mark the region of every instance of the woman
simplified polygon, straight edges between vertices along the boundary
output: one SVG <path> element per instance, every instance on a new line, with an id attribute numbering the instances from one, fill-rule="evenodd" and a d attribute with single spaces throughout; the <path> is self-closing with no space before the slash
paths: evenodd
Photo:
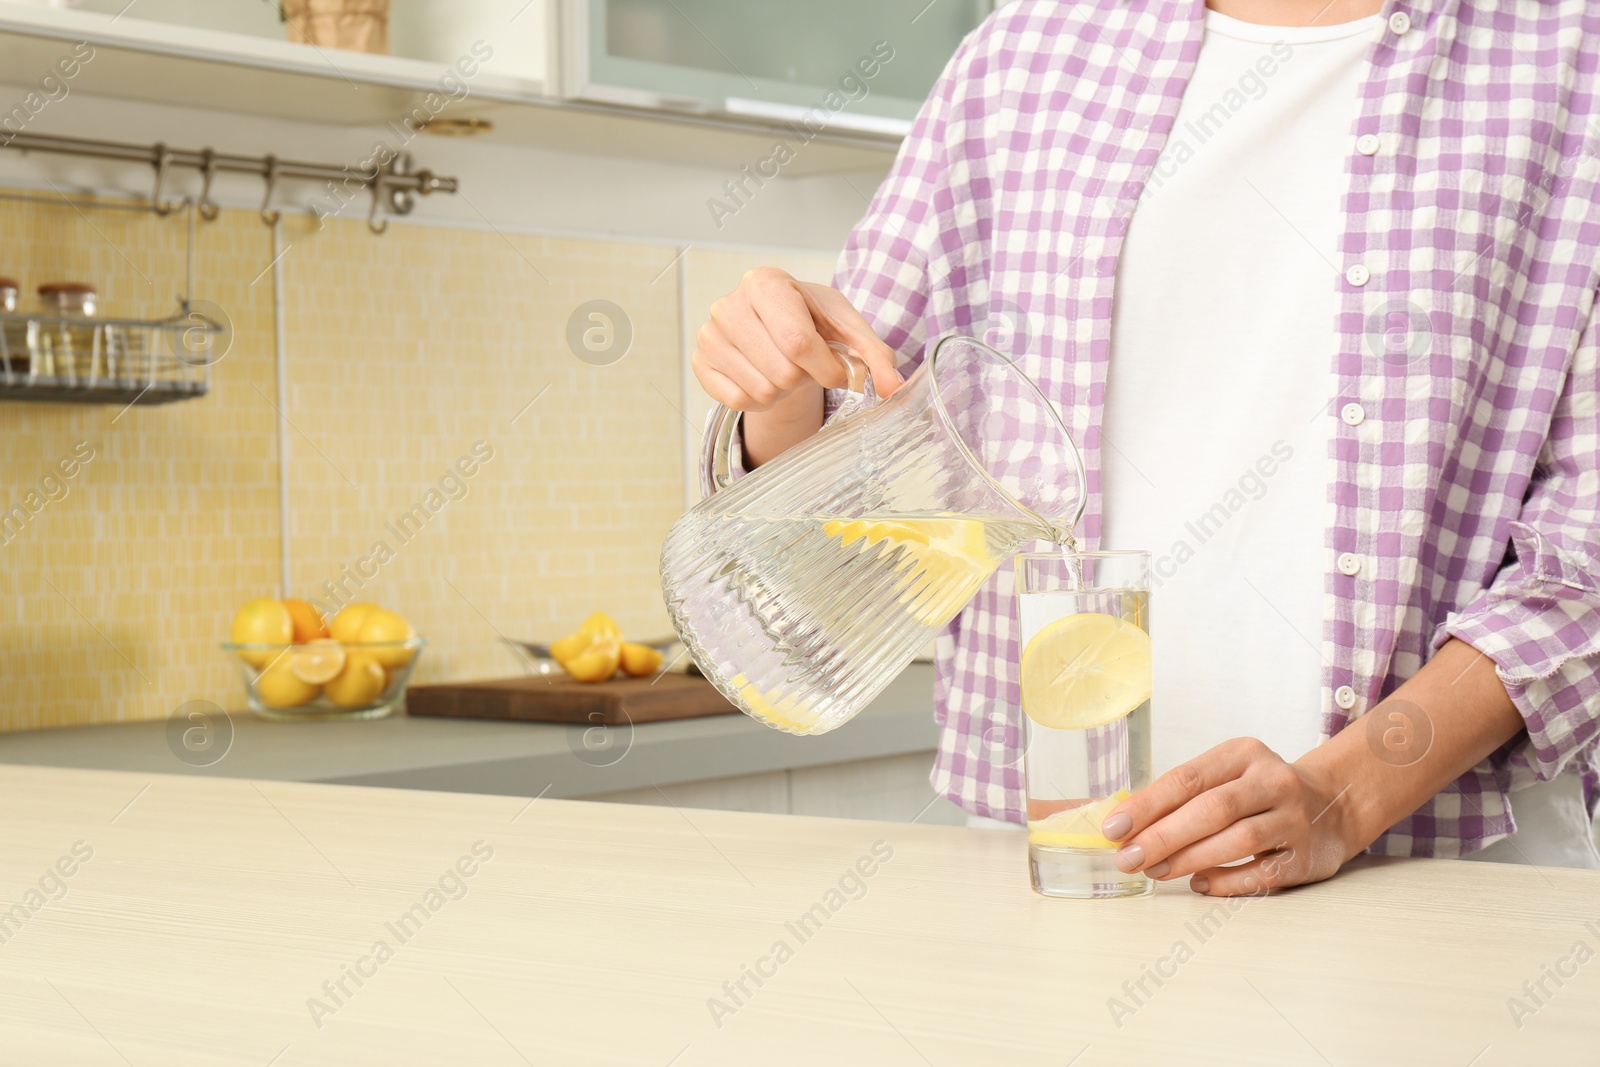
<path id="1" fill-rule="evenodd" d="M 1156 764 L 1172 769 L 1107 815 L 1120 866 L 1224 896 L 1323 879 L 1359 852 L 1600 866 L 1591 828 L 1600 782 L 1600 382 L 1594 300 L 1600 277 L 1600 107 L 1593 63 L 1600 31 L 1581 0 L 1519 5 L 1441 0 L 1020 1 L 1004 7 L 962 43 L 845 251 L 833 289 L 759 269 L 714 305 L 693 364 L 708 393 L 745 413 L 745 460 L 758 465 L 818 429 L 841 374 L 825 343 L 840 340 L 861 351 L 886 394 L 942 334 L 1026 324 L 1012 351 L 1065 415 L 1091 472 L 1085 545 L 1155 550 Z M 943 728 L 933 785 L 978 818 L 1023 821 L 1015 706 L 1017 649 L 1011 576 L 1003 569 L 939 641 L 936 713 Z M 985 707 L 980 694 L 997 678 L 1010 696 L 1004 708 Z"/>

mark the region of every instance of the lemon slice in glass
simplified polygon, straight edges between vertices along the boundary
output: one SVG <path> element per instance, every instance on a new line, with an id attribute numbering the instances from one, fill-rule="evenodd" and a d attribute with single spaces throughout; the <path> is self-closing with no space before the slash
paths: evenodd
<path id="1" fill-rule="evenodd" d="M 1074 808 L 1053 813 L 1043 819 L 1030 821 L 1028 839 L 1030 844 L 1048 847 L 1114 849 L 1119 846 L 1102 835 L 1101 826 L 1110 810 L 1130 796 L 1130 791 L 1123 789 L 1109 797 Z"/>
<path id="2" fill-rule="evenodd" d="M 1103 726 L 1122 719 L 1151 697 L 1152 681 L 1150 638 L 1144 630 L 1115 616 L 1099 613 L 1081 613 L 1062 618 L 1044 627 L 1028 642 L 1021 659 L 1020 681 L 1023 710 L 1035 722 L 1048 728 L 1077 730 Z"/>

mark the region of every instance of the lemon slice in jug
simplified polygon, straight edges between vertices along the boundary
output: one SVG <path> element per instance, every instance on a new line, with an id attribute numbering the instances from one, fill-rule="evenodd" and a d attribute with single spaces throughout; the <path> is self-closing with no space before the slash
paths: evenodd
<path id="1" fill-rule="evenodd" d="M 894 569 L 901 572 L 899 603 L 923 626 L 940 626 L 949 620 L 969 602 L 995 565 L 985 537 L 985 523 L 978 519 L 947 517 L 904 517 L 892 519 L 835 519 L 824 522 L 823 532 L 847 547 L 861 542 L 860 549 L 887 544 L 902 554 Z"/>
<path id="2" fill-rule="evenodd" d="M 769 700 L 756 684 L 750 682 L 742 672 L 729 680 L 730 685 L 738 689 L 739 697 L 757 718 L 768 725 L 795 734 L 806 734 L 812 732 L 819 723 L 818 717 L 807 704 L 803 704 L 793 695 L 779 697 Z"/>
<path id="3" fill-rule="evenodd" d="M 1116 616 L 1099 613 L 1080 613 L 1062 618 L 1044 627 L 1028 642 L 1021 659 L 1020 681 L 1023 710 L 1034 722 L 1049 728 L 1075 730 L 1103 726 L 1120 720 L 1150 698 L 1152 686 L 1150 638 L 1144 630 Z"/>

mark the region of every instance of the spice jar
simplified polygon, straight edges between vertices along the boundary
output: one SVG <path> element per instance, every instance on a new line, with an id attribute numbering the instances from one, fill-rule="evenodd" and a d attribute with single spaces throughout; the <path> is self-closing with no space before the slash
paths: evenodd
<path id="1" fill-rule="evenodd" d="M 97 313 L 97 290 L 91 285 L 79 282 L 53 282 L 40 285 L 37 292 L 46 311 L 53 314 L 92 317 Z"/>
<path id="2" fill-rule="evenodd" d="M 19 371 L 25 373 L 28 368 L 25 329 L 20 323 L 7 323 L 0 323 L 0 340 L 4 345 L 3 355 L 0 359 L 0 373 L 9 383 L 12 373 Z M 13 314 L 18 308 L 19 285 L 14 279 L 0 276 L 0 313 Z"/>
<path id="3" fill-rule="evenodd" d="M 99 347 L 94 342 L 96 326 L 76 325 L 64 320 L 92 318 L 97 312 L 97 290 L 91 285 L 79 282 L 53 282 L 40 285 L 37 291 L 46 314 L 61 317 L 54 325 L 45 320 L 30 323 L 28 337 L 32 374 L 59 377 L 69 386 L 78 384 L 80 376 L 87 375 L 92 382 L 100 369 L 95 365 Z"/>

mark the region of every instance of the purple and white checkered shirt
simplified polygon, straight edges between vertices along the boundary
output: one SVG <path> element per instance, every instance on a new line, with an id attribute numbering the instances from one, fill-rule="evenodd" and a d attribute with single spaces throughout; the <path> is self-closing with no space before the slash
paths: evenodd
<path id="1" fill-rule="evenodd" d="M 1411 675 L 1451 635 L 1490 655 L 1526 722 L 1527 734 L 1467 773 L 1372 845 L 1378 854 L 1450 856 L 1479 849 L 1513 830 L 1507 796 L 1516 787 L 1560 773 L 1581 773 L 1591 811 L 1600 797 L 1600 342 L 1592 312 L 1600 274 L 1600 78 L 1600 10 L 1582 0 L 1513 3 L 1389 0 L 1362 87 L 1345 174 L 1342 233 L 1329 281 L 1341 295 L 1333 332 L 1329 495 L 1321 719 L 1324 735 L 1335 733 Z M 1081 542 L 1099 542 L 1100 437 L 1115 273 L 1125 226 L 1165 142 L 1201 45 L 1204 6 L 1197 0 L 1021 0 L 1003 8 L 962 44 L 843 254 L 836 282 L 910 366 L 941 336 L 1025 315 L 1033 338 L 1019 363 L 1060 406 L 1085 456 L 1092 491 Z M 943 728 L 934 788 L 973 813 L 1022 820 L 1015 605 L 1010 568 L 1002 568 L 938 641 L 936 715 Z M 1351 577 L 1334 564 L 1347 551 L 1373 563 Z M 1376 154 L 1357 152 L 1357 137 L 1376 136 Z M 1410 341 L 1400 351 L 1388 342 L 1397 326 Z"/>

